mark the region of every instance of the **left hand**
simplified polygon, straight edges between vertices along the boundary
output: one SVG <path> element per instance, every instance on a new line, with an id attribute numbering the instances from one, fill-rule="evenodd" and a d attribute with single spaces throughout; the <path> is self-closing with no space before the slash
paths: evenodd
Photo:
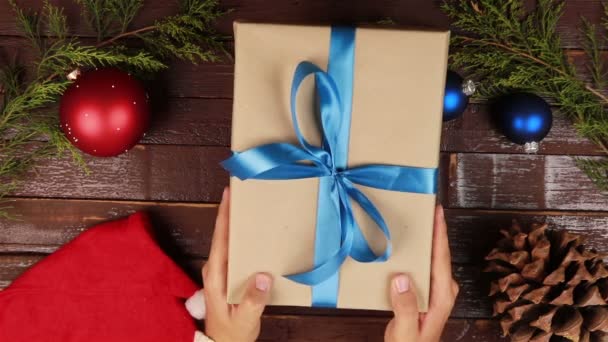
<path id="1" fill-rule="evenodd" d="M 254 342 L 259 336 L 261 324 L 261 316 L 270 297 L 270 291 L 272 283 L 272 279 L 270 275 L 263 273 L 258 273 L 249 279 L 246 292 L 240 304 L 236 305 L 227 305 L 227 275 L 228 239 L 229 189 L 225 188 L 220 204 L 208 262 L 203 266 L 204 294 L 206 307 L 205 334 L 217 342 Z"/>

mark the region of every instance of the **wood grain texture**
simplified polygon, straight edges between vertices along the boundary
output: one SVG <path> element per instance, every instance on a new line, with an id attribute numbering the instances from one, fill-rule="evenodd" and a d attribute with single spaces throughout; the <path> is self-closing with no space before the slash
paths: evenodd
<path id="1" fill-rule="evenodd" d="M 218 163 L 229 155 L 228 148 L 166 145 L 137 145 L 133 150 L 116 158 L 86 158 L 92 174 L 88 176 L 65 159 L 43 161 L 37 171 L 29 174 L 26 181 L 14 194 L 19 197 L 40 197 L 143 200 L 160 201 L 219 202 L 222 188 L 228 184 L 228 176 Z M 443 153 L 442 158 L 443 162 L 440 168 L 440 179 L 447 178 L 448 189 L 439 191 L 443 204 L 451 208 L 464 208 L 562 210 L 585 210 L 596 211 L 608 209 L 608 202 L 581 170 L 576 167 L 574 158 L 567 156 L 541 155 L 460 153 L 454 154 Z"/>
<path id="2" fill-rule="evenodd" d="M 452 314 L 453 317 L 465 317 L 486 318 L 491 316 L 491 304 L 486 295 L 487 291 L 486 279 L 481 274 L 480 267 L 469 265 L 455 265 L 453 270 L 455 279 L 459 282 L 461 290 Z M 0 288 L 6 287 L 23 272 L 44 257 L 43 255 L 12 254 L 0 254 Z M 389 317 L 391 312 L 386 312 L 362 310 L 341 310 L 295 307 L 273 307 L 268 309 L 268 313 L 277 314 L 326 315 L 331 316 L 356 316 Z M 185 271 L 189 275 L 199 283 L 203 283 L 199 272 L 205 260 L 200 258 L 185 258 L 181 256 L 177 256 L 169 252 L 171 256 Z"/>
<path id="3" fill-rule="evenodd" d="M 147 83 L 153 103 L 152 125 L 142 143 L 126 154 L 116 158 L 87 158 L 92 174 L 87 176 L 65 159 L 44 161 L 36 171 L 28 174 L 23 185 L 10 200 L 14 214 L 21 215 L 18 221 L 0 220 L 0 288 L 5 287 L 26 269 L 94 224 L 144 210 L 151 216 L 160 245 L 192 278 L 200 282 L 200 269 L 208 254 L 218 200 L 229 178 L 217 163 L 229 155 L 231 112 L 234 74 L 231 62 L 194 65 L 174 60 L 169 68 Z M 523 222 L 547 222 L 557 229 L 568 229 L 584 236 L 589 247 L 604 251 L 608 250 L 608 202 L 576 167 L 571 156 L 596 156 L 600 154 L 593 144 L 578 137 L 570 122 L 556 111 L 553 129 L 541 145 L 540 155 L 523 155 L 520 147 L 508 142 L 493 126 L 488 105 L 474 102 L 462 118 L 447 123 L 443 126 L 440 186 L 439 196 L 446 209 L 455 278 L 461 284 L 461 293 L 444 332 L 443 341 L 502 341 L 497 324 L 487 319 L 490 315 L 490 301 L 487 296 L 487 278 L 481 272 L 483 258 L 498 237 L 498 230 L 509 225 L 513 217 Z M 439 1 L 417 0 L 342 1 L 336 0 L 221 0 L 221 8 L 234 10 L 216 24 L 219 32 L 230 37 L 234 19 L 291 23 L 373 23 L 388 17 L 401 24 L 441 28 L 448 28 L 448 21 L 437 8 Z M 390 312 L 271 307 L 264 318 L 260 341 L 381 341 Z M 564 15 L 557 26 L 568 57 L 581 72 L 583 80 L 589 80 L 577 27 L 581 15 L 599 24 L 602 10 L 600 0 L 567 0 Z M 6 1 L 0 3 L 0 63 L 15 57 L 30 69 L 35 57 L 15 25 L 14 17 Z M 175 13 L 178 7 L 174 1 L 147 1 L 142 12 L 135 20 L 133 27 L 151 25 L 155 19 Z M 54 4 L 65 7 L 74 35 L 82 36 L 85 43 L 93 43 L 93 33 L 79 16 L 80 8 L 71 0 L 50 0 Z M 21 6 L 39 8 L 43 2 L 35 0 L 17 0 Z M 528 7 L 534 6 L 534 0 L 526 0 Z"/>
<path id="4" fill-rule="evenodd" d="M 320 341 L 353 342 L 382 342 L 384 331 L 389 318 L 375 318 L 353 317 L 338 318 L 293 316 L 265 316 L 262 325 L 262 333 L 258 342 L 316 342 Z M 486 320 L 462 319 L 450 319 L 445 328 L 441 340 L 443 342 L 474 341 L 492 342 L 497 341 L 508 341 L 500 336 L 498 324 L 494 321 Z"/>
<path id="5" fill-rule="evenodd" d="M 0 253 L 49 253 L 68 242 L 89 227 L 107 220 L 116 219 L 143 210 L 149 214 L 159 241 L 164 248 L 185 256 L 204 258 L 208 256 L 217 207 L 215 204 L 148 202 L 107 200 L 73 200 L 16 198 L 7 203 L 13 207 L 12 212 L 18 220 L 0 220 Z M 547 222 L 555 229 L 566 229 L 584 236 L 588 247 L 606 251 L 608 247 L 608 212 L 504 211 L 457 209 L 446 209 L 445 213 L 448 226 L 448 231 L 453 262 L 459 264 L 476 264 L 481 262 L 499 236 L 499 230 L 509 226 L 513 218 L 524 224 L 535 222 Z"/>
<path id="6" fill-rule="evenodd" d="M 259 341 L 346 341 L 382 341 L 383 331 L 390 317 L 390 313 L 371 312 L 348 310 L 321 310 L 302 308 L 289 308 L 273 307 L 267 309 L 267 314 L 263 320 L 263 328 Z M 443 341 L 468 341 L 477 340 L 490 341 L 499 340 L 499 329 L 495 322 L 482 319 L 451 319 L 444 330 Z M 0 255 L 0 288 L 4 288 L 21 273 L 43 258 L 39 255 Z M 198 272 L 200 260 L 189 261 L 188 273 Z M 296 313 L 300 313 L 300 316 L 292 316 Z"/>
<path id="7" fill-rule="evenodd" d="M 155 106 L 152 120 L 152 125 L 146 137 L 141 141 L 145 144 L 171 144 L 213 146 L 229 146 L 231 121 L 232 103 L 231 99 L 170 98 L 163 105 Z M 513 143 L 503 136 L 495 126 L 489 106 L 482 104 L 470 104 L 461 118 L 444 123 L 443 127 L 441 149 L 445 152 L 453 152 L 462 151 L 484 153 L 523 153 L 523 147 Z M 552 129 L 548 135 L 542 142 L 539 154 L 580 155 L 602 155 L 601 151 L 591 142 L 583 138 L 579 137 L 571 121 L 556 110 Z"/>
<path id="8" fill-rule="evenodd" d="M 169 67 L 147 82 L 154 93 L 154 98 L 159 96 L 163 98 L 170 97 L 217 98 L 233 98 L 233 88 L 234 70 L 232 61 L 226 57 L 217 63 L 203 63 L 195 64 L 188 62 L 176 60 L 167 61 Z M 0 36 L 0 61 L 7 62 L 17 59 L 20 65 L 25 66 L 24 75 L 24 80 L 31 80 L 37 56 L 29 41 L 23 37 L 15 36 Z M 564 50 L 566 57 L 576 68 L 581 79 L 586 82 L 591 82 L 592 78 L 587 65 L 588 59 L 583 50 Z M 91 38 L 80 38 L 80 42 L 85 45 L 93 45 L 97 42 Z M 226 42 L 225 46 L 229 52 L 233 53 L 233 42 Z M 600 55 L 604 61 L 608 64 L 608 50 Z M 124 43 L 129 44 L 130 40 Z"/>
<path id="9" fill-rule="evenodd" d="M 228 184 L 228 174 L 219 166 L 219 162 L 229 156 L 229 149 L 211 147 L 205 148 L 190 146 L 138 145 L 130 151 L 116 158 L 100 158 L 86 157 L 87 163 L 92 175 L 87 175 L 67 158 L 42 161 L 38 167 L 27 176 L 27 181 L 14 193 L 18 196 L 39 197 L 117 199 L 172 201 L 218 202 L 223 188 Z"/>
<path id="10" fill-rule="evenodd" d="M 152 124 L 146 137 L 142 140 L 142 144 L 168 144 L 214 146 L 229 146 L 232 103 L 232 92 L 233 66 L 226 64 L 202 64 L 197 66 L 181 62 L 173 62 L 169 69 L 147 84 L 152 100 Z M 507 140 L 497 129 L 493 123 L 491 109 L 485 104 L 471 103 L 462 118 L 444 123 L 441 147 L 442 151 L 455 152 L 463 151 L 485 153 L 522 153 L 522 147 Z M 540 154 L 582 155 L 601 155 L 602 153 L 596 146 L 587 140 L 578 136 L 572 122 L 554 108 L 555 116 L 553 128 L 541 145 Z M 11 51 L 16 51 L 21 61 L 31 69 L 33 62 L 32 49 L 27 48 L 27 43 L 23 38 L 8 37 L 2 41 L 1 46 Z M 581 53 L 571 53 L 575 60 L 584 59 Z M 581 70 L 586 70 L 581 64 Z"/>
<path id="11" fill-rule="evenodd" d="M 362 311 L 348 310 L 321 310 L 273 307 L 267 309 L 267 313 L 263 319 L 263 328 L 259 341 L 270 341 L 274 342 L 283 341 L 343 341 L 347 342 L 360 341 L 382 341 L 383 332 L 390 317 L 390 313 L 381 313 L 377 312 L 372 314 Z M 445 327 L 443 337 L 443 341 L 468 341 L 472 340 L 499 341 L 499 329 L 495 322 L 482 319 L 451 319 Z M 11 281 L 42 258 L 40 255 L 0 255 L 0 289 L 8 286 Z M 194 260 L 187 267 L 190 273 L 198 271 L 200 261 Z M 302 314 L 294 316 L 294 311 Z"/>
<path id="12" fill-rule="evenodd" d="M 602 194 L 575 164 L 575 160 L 569 156 L 515 155 L 461 153 L 452 155 L 450 164 L 448 196 L 449 207 L 462 208 L 525 209 L 596 210 L 608 210 L 607 194 Z"/>
<path id="13" fill-rule="evenodd" d="M 142 143 L 147 144 L 172 144 L 228 147 L 230 143 L 230 136 L 232 103 L 230 99 L 169 98 L 164 104 L 155 107 L 152 119 L 152 126 Z M 443 127 L 441 149 L 445 152 L 453 152 L 462 151 L 484 153 L 523 153 L 523 147 L 511 142 L 500 133 L 492 119 L 493 115 L 488 105 L 471 103 L 461 118 L 444 123 Z M 579 137 L 571 121 L 554 108 L 555 113 L 552 130 L 542 142 L 539 154 L 580 155 L 603 155 L 598 147 L 586 139 Z"/>
<path id="14" fill-rule="evenodd" d="M 390 18 L 401 25 L 429 27 L 442 29 L 449 28 L 448 20 L 438 8 L 439 1 L 417 0 L 404 1 L 394 0 L 380 0 L 376 1 L 360 0 L 349 1 L 331 0 L 302 0 L 286 1 L 276 0 L 272 1 L 264 0 L 223 0 L 220 7 L 233 10 L 218 21 L 216 27 L 222 35 L 232 35 L 232 23 L 234 19 L 253 21 L 317 24 L 350 24 L 375 23 L 383 19 Z M 576 48 L 582 46 L 577 29 L 581 14 L 594 23 L 600 23 L 602 10 L 600 0 L 567 0 L 564 15 L 558 25 L 557 29 L 562 39 L 562 46 L 569 48 Z M 164 16 L 175 14 L 178 8 L 174 1 L 152 1 L 146 3 L 145 7 L 135 19 L 131 26 L 137 28 L 153 24 L 154 20 Z M 81 36 L 93 36 L 93 33 L 80 15 L 80 7 L 70 0 L 53 0 L 52 3 L 64 7 L 74 34 Z M 14 16 L 7 2 L 1 2 L 0 7 L 0 35 L 19 35 L 22 33 L 17 29 Z M 25 8 L 41 9 L 42 4 L 38 0 L 22 0 L 18 3 Z M 534 0 L 527 0 L 528 8 L 533 6 Z"/>
<path id="15" fill-rule="evenodd" d="M 215 205 L 180 203 L 158 203 L 114 201 L 91 201 L 16 199 L 12 204 L 16 214 L 22 215 L 20 221 L 0 221 L 0 256 L 0 264 L 4 265 L 0 275 L 0 283 L 6 284 L 43 255 L 25 255 L 21 253 L 47 253 L 52 252 L 94 224 L 124 216 L 139 210 L 145 210 L 150 214 L 160 244 L 170 256 L 179 261 L 189 274 L 200 281 L 199 270 L 202 262 L 208 255 L 216 210 Z M 497 212 L 477 210 L 446 210 L 446 216 L 449 227 L 449 235 L 454 265 L 454 274 L 461 286 L 461 293 L 453 313 L 453 317 L 490 317 L 490 300 L 486 297 L 487 289 L 487 279 L 480 271 L 483 258 L 499 235 L 497 230 L 507 227 L 514 217 L 523 223 L 536 222 L 549 222 L 554 229 L 568 229 L 584 236 L 589 247 L 604 251 L 608 243 L 608 237 L 604 233 L 608 225 L 608 213 L 520 212 Z M 331 310 L 293 308 L 274 308 L 270 311 L 279 314 L 332 314 Z M 386 314 L 364 311 L 349 311 L 349 315 L 366 315 L 375 316 Z"/>
<path id="16" fill-rule="evenodd" d="M 43 258 L 39 255 L 4 255 L 0 254 L 0 288 L 4 288 L 8 286 L 11 282 L 27 269 Z"/>

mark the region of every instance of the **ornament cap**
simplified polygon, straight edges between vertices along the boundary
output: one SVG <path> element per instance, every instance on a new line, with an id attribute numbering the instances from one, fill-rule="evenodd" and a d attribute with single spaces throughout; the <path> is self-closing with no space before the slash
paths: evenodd
<path id="1" fill-rule="evenodd" d="M 76 68 L 68 74 L 67 75 L 66 77 L 70 80 L 73 81 L 77 79 L 81 74 L 81 70 L 78 68 Z"/>
<path id="2" fill-rule="evenodd" d="M 536 153 L 539 151 L 539 147 L 540 147 L 538 142 L 527 142 L 524 144 L 524 148 L 525 152 L 531 154 Z"/>
<path id="3" fill-rule="evenodd" d="M 462 91 L 465 95 L 470 96 L 471 96 L 476 92 L 477 88 L 477 84 L 472 80 L 468 79 L 469 80 L 464 81 L 462 85 Z"/>

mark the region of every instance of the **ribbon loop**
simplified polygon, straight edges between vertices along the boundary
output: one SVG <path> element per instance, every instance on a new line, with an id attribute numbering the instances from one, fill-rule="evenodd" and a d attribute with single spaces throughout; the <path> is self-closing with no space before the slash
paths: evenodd
<path id="1" fill-rule="evenodd" d="M 301 62 L 295 69 L 291 90 L 291 117 L 295 133 L 300 146 L 284 143 L 267 144 L 241 152 L 234 152 L 230 158 L 222 162 L 222 166 L 234 176 L 243 179 L 284 180 L 319 177 L 319 188 L 315 250 L 315 265 L 310 271 L 286 276 L 290 280 L 313 287 L 313 305 L 335 307 L 337 303 L 338 275 L 341 266 L 348 256 L 360 262 L 382 262 L 388 260 L 392 250 L 390 230 L 380 212 L 372 202 L 355 184 L 386 190 L 426 194 L 436 194 L 437 169 L 390 165 L 368 165 L 352 168 L 346 167 L 351 115 L 353 80 L 355 28 L 333 27 L 332 32 L 328 73 L 310 62 Z M 315 78 L 315 88 L 318 93 L 322 146 L 314 146 L 307 141 L 300 130 L 296 110 L 296 98 L 302 82 L 313 74 Z M 376 254 L 369 245 L 355 219 L 351 199 L 374 221 L 387 242 L 383 252 Z"/>

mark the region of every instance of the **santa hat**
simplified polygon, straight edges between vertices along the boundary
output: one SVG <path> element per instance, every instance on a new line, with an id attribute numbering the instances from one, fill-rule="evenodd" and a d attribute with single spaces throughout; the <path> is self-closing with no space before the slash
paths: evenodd
<path id="1" fill-rule="evenodd" d="M 196 326 L 185 305 L 186 299 L 196 294 L 187 304 L 200 319 L 204 312 L 204 304 L 197 286 L 159 247 L 154 239 L 147 217 L 140 212 L 127 218 L 102 224 L 88 230 L 66 245 L 28 270 L 5 290 L 0 292 L 0 342 L 31 342 L 36 341 L 71 342 L 144 342 L 156 341 L 191 342 L 201 334 L 196 332 Z"/>

